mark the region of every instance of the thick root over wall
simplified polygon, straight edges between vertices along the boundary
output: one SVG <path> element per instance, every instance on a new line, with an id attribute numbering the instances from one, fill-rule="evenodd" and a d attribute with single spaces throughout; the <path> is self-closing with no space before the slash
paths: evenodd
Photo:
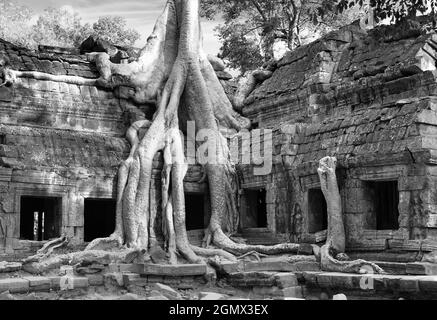
<path id="1" fill-rule="evenodd" d="M 26 262 L 36 271 L 66 263 L 73 264 L 81 260 L 112 260 L 124 261 L 138 259 L 157 243 L 153 227 L 156 216 L 155 209 L 150 206 L 154 190 L 151 186 L 153 180 L 152 173 L 153 159 L 158 152 L 162 151 L 164 160 L 161 179 L 162 183 L 162 227 L 170 263 L 177 263 L 179 256 L 192 263 L 204 262 L 201 257 L 219 256 L 228 260 L 236 260 L 235 255 L 243 255 L 255 252 L 263 254 L 298 253 L 299 244 L 287 243 L 270 246 L 240 244 L 233 241 L 227 236 L 223 228 L 230 215 L 238 215 L 235 189 L 230 187 L 229 178 L 235 175 L 235 167 L 231 164 L 227 143 L 221 132 L 223 128 L 237 131 L 250 126 L 249 121 L 235 112 L 202 48 L 202 40 L 199 19 L 199 0 L 169 0 L 138 60 L 127 65 L 112 64 L 105 53 L 91 55 L 102 76 L 98 82 L 110 82 L 121 77 L 127 79 L 135 88 L 135 100 L 140 101 L 157 101 L 157 109 L 152 121 L 144 120 L 134 122 L 127 132 L 127 138 L 132 146 L 129 156 L 120 166 L 118 174 L 116 228 L 113 234 L 108 238 L 93 240 L 83 252 L 54 256 L 40 254 Z M 188 168 L 184 154 L 180 131 L 188 120 L 195 121 L 196 131 L 209 129 L 208 142 L 212 141 L 216 150 L 216 157 L 203 165 L 209 186 L 211 217 L 202 249 L 189 244 L 185 223 L 185 205 L 183 181 Z M 322 182 L 322 188 L 328 204 L 329 225 L 327 246 L 322 249 L 322 267 L 326 270 L 351 272 L 356 270 L 352 262 L 338 261 L 329 254 L 331 248 L 344 253 L 344 233 L 338 189 L 335 179 L 335 165 L 330 157 L 322 160 L 319 172 Z"/>

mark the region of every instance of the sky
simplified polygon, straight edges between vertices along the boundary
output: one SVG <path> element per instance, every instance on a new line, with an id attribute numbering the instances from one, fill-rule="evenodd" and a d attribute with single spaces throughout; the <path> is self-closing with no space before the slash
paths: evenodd
<path id="1" fill-rule="evenodd" d="M 135 46 L 141 47 L 144 45 L 147 38 L 151 33 L 156 20 L 164 8 L 166 0 L 129 0 L 125 1 L 119 0 L 18 0 L 15 2 L 28 6 L 37 14 L 41 14 L 46 7 L 53 7 L 57 8 L 67 6 L 78 12 L 84 22 L 94 23 L 99 16 L 112 15 L 116 15 L 124 17 L 127 21 L 128 27 L 136 29 L 142 36 Z M 207 53 L 217 55 L 220 45 L 219 41 L 213 29 L 220 23 L 216 21 L 203 21 L 202 26 L 204 34 L 204 48 Z"/>

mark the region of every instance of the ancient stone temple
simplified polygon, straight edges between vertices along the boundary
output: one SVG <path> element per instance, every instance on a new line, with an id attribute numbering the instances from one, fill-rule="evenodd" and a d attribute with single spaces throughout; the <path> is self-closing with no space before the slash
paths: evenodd
<path id="1" fill-rule="evenodd" d="M 336 157 L 338 185 L 340 189 L 347 241 L 346 250 L 350 256 L 375 261 L 397 274 L 429 274 L 437 271 L 436 267 L 417 263 L 435 263 L 437 246 L 437 51 L 436 33 L 424 33 L 416 23 L 405 29 L 386 25 L 367 32 L 352 24 L 288 54 L 278 62 L 271 77 L 258 85 L 245 100 L 241 113 L 251 121 L 253 130 L 272 137 L 271 145 L 250 139 L 251 147 L 257 144 L 262 149 L 264 164 L 238 164 L 240 179 L 238 234 L 250 244 L 272 244 L 286 241 L 304 244 L 320 244 L 326 240 L 328 220 L 327 207 L 317 172 L 319 160 L 327 156 Z M 125 131 L 136 121 L 152 118 L 155 106 L 151 103 L 139 104 L 132 99 L 132 88 L 125 86 L 112 90 L 95 81 L 100 75 L 95 66 L 79 50 L 41 46 L 36 53 L 0 40 L 0 67 L 8 62 L 12 69 L 24 72 L 12 86 L 0 85 L 0 260 L 16 260 L 31 255 L 47 241 L 65 233 L 78 248 L 97 238 L 110 236 L 115 226 L 117 173 L 121 162 L 127 158 L 130 150 Z M 210 216 L 209 190 L 200 165 L 190 165 L 184 182 L 187 230 L 192 243 L 200 244 Z M 162 153 L 154 158 L 154 176 L 151 197 L 153 211 L 150 232 L 161 242 L 161 179 Z M 216 72 L 231 99 L 235 91 L 235 84 L 224 70 L 217 68 Z M 68 81 L 53 81 L 47 75 L 68 76 Z M 240 160 L 246 154 L 243 148 L 238 151 Z M 236 137 L 241 146 L 245 142 L 242 135 Z M 34 77 L 25 76 L 26 71 L 34 71 Z M 78 78 L 90 80 L 84 84 Z M 267 162 L 271 152 L 271 166 Z"/>
<path id="2" fill-rule="evenodd" d="M 255 89 L 246 100 L 243 114 L 251 119 L 254 128 L 273 130 L 273 163 L 271 174 L 253 175 L 254 165 L 243 165 L 244 177 L 242 185 L 240 231 L 254 242 L 270 242 L 281 239 L 313 243 L 324 241 L 327 223 L 326 204 L 320 188 L 316 170 L 318 160 L 327 155 L 337 157 L 339 182 L 343 202 L 349 250 L 376 252 L 385 251 L 425 252 L 434 250 L 437 243 L 437 231 L 435 152 L 436 147 L 435 66 L 437 39 L 434 34 L 422 35 L 409 31 L 400 34 L 390 27 L 381 28 L 367 34 L 353 24 L 286 55 L 278 64 L 273 76 Z M 38 247 L 38 242 L 58 236 L 64 232 L 80 243 L 110 234 L 115 226 L 115 178 L 120 161 L 126 157 L 130 147 L 124 137 L 128 126 L 133 120 L 152 116 L 152 106 L 136 104 L 128 99 L 128 87 L 120 87 L 116 93 L 98 86 L 22 78 L 12 87 L 0 87 L 1 115 L 1 209 L 0 247 L 3 253 L 25 253 Z M 0 48 L 15 70 L 30 71 L 95 79 L 98 75 L 95 66 L 74 50 L 40 47 L 40 52 L 31 52 L 3 41 Z M 206 225 L 204 218 L 209 209 L 205 200 L 206 183 L 197 183 L 202 175 L 200 166 L 191 166 L 186 178 L 187 230 L 202 230 Z M 193 242 L 201 232 L 193 231 Z M 161 210 L 156 200 L 156 211 Z"/>

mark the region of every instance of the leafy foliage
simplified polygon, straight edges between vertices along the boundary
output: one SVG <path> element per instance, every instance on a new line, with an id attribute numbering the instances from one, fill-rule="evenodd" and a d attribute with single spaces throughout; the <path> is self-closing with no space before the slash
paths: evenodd
<path id="1" fill-rule="evenodd" d="M 371 0 L 367 1 L 361 0 L 340 0 L 338 4 L 338 9 L 341 13 L 348 8 L 357 5 L 361 7 L 366 7 L 372 11 L 375 22 L 379 22 L 386 19 L 392 22 L 399 22 L 409 17 L 414 17 L 420 14 L 430 13 L 434 15 L 437 10 L 437 0 Z"/>
<path id="2" fill-rule="evenodd" d="M 31 19 L 32 15 L 32 11 L 28 7 L 21 5 L 5 0 L 0 0 L 0 38 L 4 39 L 8 41 L 13 42 L 21 46 L 32 46 L 33 42 L 31 38 L 32 32 L 32 28 L 26 23 Z"/>
<path id="3" fill-rule="evenodd" d="M 30 22 L 35 13 L 26 6 L 20 5 L 10 0 L 0 0 L 0 38 L 4 39 L 18 45 L 30 48 L 36 48 L 38 44 L 66 47 L 78 47 L 82 41 L 91 35 L 103 38 L 115 44 L 127 46 L 133 46 L 136 41 L 140 38 L 140 34 L 136 30 L 128 28 L 126 20 L 118 16 L 107 16 L 101 17 L 92 25 L 88 23 L 83 23 L 81 18 L 78 13 L 68 7 L 54 8 L 47 8 L 38 18 L 34 25 Z"/>
<path id="4" fill-rule="evenodd" d="M 314 39 L 314 35 L 322 35 L 342 25 L 352 22 L 349 15 L 343 15 L 346 19 L 338 16 L 336 9 L 336 0 L 201 0 L 201 15 L 207 19 L 222 18 L 224 23 L 216 29 L 222 42 L 220 53 L 221 57 L 227 59 L 232 67 L 241 66 L 240 71 L 244 72 L 250 69 L 255 69 L 275 56 L 275 44 L 282 41 L 288 49 L 292 50 L 298 46 Z"/>
<path id="5" fill-rule="evenodd" d="M 234 23 L 229 23 L 218 27 L 219 38 L 222 43 L 222 46 L 220 50 L 219 57 L 223 59 L 227 59 L 229 62 L 229 66 L 234 69 L 238 69 L 243 73 L 251 70 L 263 64 L 263 56 L 261 55 L 259 45 L 254 37 L 246 37 L 249 31 L 247 25 L 236 22 Z"/>
<path id="6" fill-rule="evenodd" d="M 79 16 L 78 13 L 64 8 L 48 8 L 39 17 L 34 27 L 34 34 L 33 38 L 36 43 L 40 44 L 58 46 L 77 46 L 88 36 L 93 32 L 89 24 L 83 25 Z"/>
<path id="7" fill-rule="evenodd" d="M 93 34 L 110 42 L 115 44 L 131 46 L 140 38 L 139 32 L 133 29 L 129 29 L 127 26 L 127 23 L 125 19 L 119 16 L 104 16 L 99 18 L 97 22 L 93 24 Z"/>

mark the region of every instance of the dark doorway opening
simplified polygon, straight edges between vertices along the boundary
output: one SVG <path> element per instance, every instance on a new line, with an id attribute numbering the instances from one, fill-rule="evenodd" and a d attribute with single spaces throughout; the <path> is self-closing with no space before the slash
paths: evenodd
<path id="1" fill-rule="evenodd" d="M 20 200 L 20 238 L 26 240 L 31 240 L 40 241 L 52 239 L 60 236 L 61 221 L 62 221 L 61 209 L 62 199 L 55 197 L 22 196 Z"/>
<path id="2" fill-rule="evenodd" d="M 256 190 L 249 189 L 245 189 L 244 192 L 246 207 L 244 218 L 244 228 L 263 228 L 267 227 L 267 216 L 266 193 L 266 189 L 254 189 Z"/>
<path id="3" fill-rule="evenodd" d="M 192 230 L 201 229 L 205 228 L 205 199 L 204 194 L 186 193 L 185 196 L 186 221 L 186 226 L 187 230 Z"/>
<path id="4" fill-rule="evenodd" d="M 309 189 L 308 194 L 308 233 L 315 233 L 327 229 L 327 207 L 326 200 L 321 189 Z"/>
<path id="5" fill-rule="evenodd" d="M 374 211 L 376 222 L 376 230 L 395 230 L 399 229 L 399 224 L 398 220 L 399 216 L 398 206 L 399 202 L 399 197 L 398 186 L 397 181 L 373 181 L 369 182 L 369 186 L 372 192 L 372 199 L 374 206 Z"/>
<path id="6" fill-rule="evenodd" d="M 115 228 L 116 212 L 116 200 L 112 199 L 93 199 L 87 198 L 84 202 L 84 241 L 89 242 L 97 238 L 101 238 L 110 236 L 114 232 Z"/>

